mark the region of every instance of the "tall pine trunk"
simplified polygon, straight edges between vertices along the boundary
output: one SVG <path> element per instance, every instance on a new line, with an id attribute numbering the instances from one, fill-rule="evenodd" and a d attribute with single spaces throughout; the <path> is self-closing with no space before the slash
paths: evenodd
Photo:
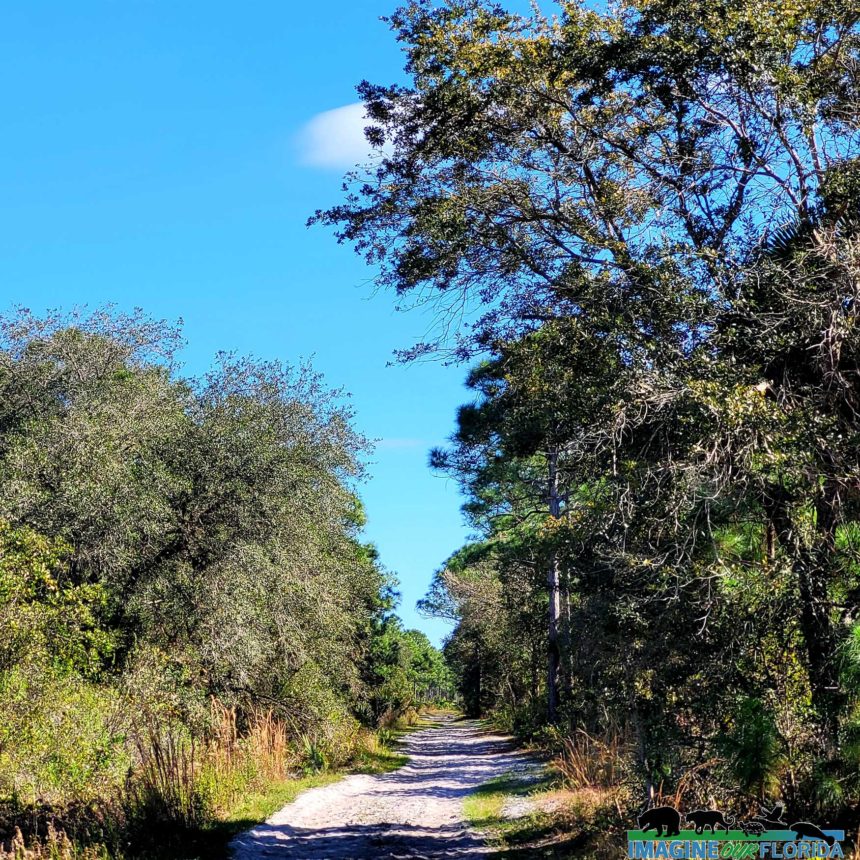
<path id="1" fill-rule="evenodd" d="M 547 571 L 547 581 L 549 602 L 548 615 L 547 709 L 549 722 L 558 721 L 560 698 L 561 642 L 562 630 L 562 590 L 560 566 L 557 550 L 553 548 L 550 554 Z M 558 452 L 554 450 L 548 454 L 548 500 L 550 517 L 557 521 L 561 516 L 561 499 L 559 490 L 558 459 Z"/>

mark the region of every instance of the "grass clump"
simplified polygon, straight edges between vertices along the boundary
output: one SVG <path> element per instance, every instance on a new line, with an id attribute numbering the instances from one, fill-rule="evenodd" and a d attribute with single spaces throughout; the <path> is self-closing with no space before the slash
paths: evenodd
<path id="1" fill-rule="evenodd" d="M 565 788 L 565 776 L 553 767 L 538 775 L 523 773 L 508 773 L 485 783 L 464 801 L 464 815 L 471 826 L 480 832 L 500 857 L 516 860 L 536 860 L 542 858 L 565 860 L 575 856 L 599 858 L 609 860 L 625 856 L 622 843 L 617 840 L 615 810 L 607 795 L 590 788 L 572 790 Z"/>
<path id="2" fill-rule="evenodd" d="M 526 845 L 541 837 L 552 825 L 551 817 L 539 806 L 539 799 L 553 788 L 553 777 L 547 773 L 539 775 L 519 773 L 510 773 L 495 778 L 480 786 L 464 800 L 464 815 L 469 824 L 482 833 L 491 844 L 498 848 L 506 848 Z M 523 804 L 514 804 L 520 799 Z"/>

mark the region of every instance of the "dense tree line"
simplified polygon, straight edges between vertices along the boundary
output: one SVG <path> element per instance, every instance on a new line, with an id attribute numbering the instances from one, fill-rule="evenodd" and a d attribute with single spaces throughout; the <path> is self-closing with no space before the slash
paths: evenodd
<path id="1" fill-rule="evenodd" d="M 450 683 L 440 655 L 420 633 L 403 630 L 393 612 L 396 584 L 361 537 L 364 512 L 354 490 L 370 445 L 356 430 L 342 394 L 329 390 L 313 369 L 220 355 L 214 370 L 199 379 L 183 376 L 176 358 L 180 332 L 141 313 L 125 315 L 110 310 L 38 318 L 23 310 L 0 323 L 0 802 L 0 813 L 31 803 L 123 802 L 129 774 L 156 768 L 145 802 L 160 815 L 192 818 L 208 803 L 205 767 L 238 758 L 243 735 L 256 727 L 267 760 L 286 772 L 300 765 L 303 743 L 315 764 L 341 763 L 355 753 L 364 727 L 394 721 L 411 708 L 449 694 Z M 195 775 L 190 784 L 167 789 L 185 773 Z M 280 730 L 294 750 L 277 745 Z M 221 769 L 218 780 L 237 777 Z"/>
<path id="2" fill-rule="evenodd" d="M 403 303 L 431 304 L 444 324 L 438 340 L 415 345 L 404 358 L 437 353 L 474 364 L 468 382 L 475 400 L 461 409 L 451 446 L 433 453 L 433 466 L 460 479 L 477 539 L 448 560 L 423 607 L 457 622 L 447 650 L 471 712 L 499 714 L 525 733 L 546 722 L 625 737 L 640 790 L 675 786 L 704 767 L 749 797 L 780 794 L 799 807 L 850 808 L 860 794 L 860 557 L 860 330 L 856 311 L 860 286 L 860 7 L 852 0 L 684 0 L 624 0 L 617 4 L 560 3 L 554 17 L 514 15 L 485 0 L 415 1 L 390 18 L 407 58 L 408 85 L 360 86 L 379 160 L 348 178 L 345 202 L 315 216 L 365 256 Z"/>

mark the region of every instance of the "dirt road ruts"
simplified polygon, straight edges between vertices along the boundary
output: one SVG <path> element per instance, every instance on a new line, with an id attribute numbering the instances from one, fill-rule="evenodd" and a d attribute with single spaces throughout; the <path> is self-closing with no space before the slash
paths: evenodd
<path id="1" fill-rule="evenodd" d="M 463 798 L 489 779 L 531 765 L 526 757 L 512 749 L 506 739 L 482 732 L 475 723 L 440 718 L 441 726 L 409 734 L 403 750 L 411 759 L 402 769 L 383 775 L 354 775 L 332 785 L 305 792 L 262 824 L 236 838 L 232 844 L 234 860 L 259 860 L 266 857 L 287 860 L 433 860 L 480 857 L 490 853 L 479 837 L 467 829 L 462 810 Z"/>

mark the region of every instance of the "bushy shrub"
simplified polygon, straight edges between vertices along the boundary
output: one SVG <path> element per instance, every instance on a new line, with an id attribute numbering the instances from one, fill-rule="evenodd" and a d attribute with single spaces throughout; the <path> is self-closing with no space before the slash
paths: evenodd
<path id="1" fill-rule="evenodd" d="M 779 788 L 781 775 L 786 764 L 785 751 L 773 715 L 759 699 L 748 698 L 740 702 L 733 717 L 731 726 L 721 739 L 720 745 L 727 757 L 732 777 L 742 789 L 762 799 Z"/>
<path id="2" fill-rule="evenodd" d="M 0 674 L 0 794 L 25 801 L 85 801 L 114 794 L 121 784 L 131 760 L 125 741 L 120 699 L 116 691 L 54 670 L 42 664 L 32 663 Z"/>

